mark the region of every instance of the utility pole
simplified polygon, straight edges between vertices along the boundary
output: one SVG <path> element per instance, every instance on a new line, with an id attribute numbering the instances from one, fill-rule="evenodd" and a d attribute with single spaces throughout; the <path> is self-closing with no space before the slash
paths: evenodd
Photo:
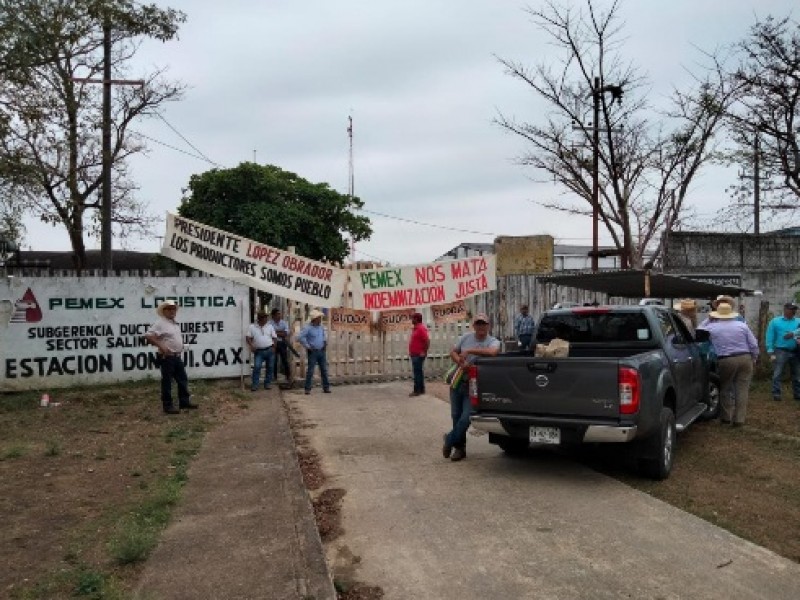
<path id="1" fill-rule="evenodd" d="M 90 78 L 73 78 L 74 82 L 103 84 L 102 105 L 102 144 L 101 229 L 101 269 L 105 271 L 111 271 L 113 267 L 112 238 L 112 200 L 111 179 L 112 161 L 111 138 L 111 85 L 133 85 L 141 87 L 146 83 L 142 80 L 115 80 L 111 78 L 111 34 L 112 30 L 109 16 L 105 16 L 103 27 L 103 49 L 104 57 L 103 76 L 102 80 Z"/>
<path id="2" fill-rule="evenodd" d="M 592 272 L 597 272 L 599 268 L 599 165 L 600 143 L 599 137 L 600 127 L 599 123 L 600 117 L 600 104 L 602 95 L 609 91 L 612 96 L 612 104 L 614 100 L 621 102 L 623 91 L 620 85 L 601 85 L 600 77 L 594 77 L 592 92 L 593 106 L 593 121 L 592 125 L 593 143 L 592 204 L 592 257 L 591 264 Z M 622 268 L 627 268 L 629 249 L 629 242 L 627 230 L 622 232 L 624 237 L 622 257 L 621 255 Z"/>
<path id="3" fill-rule="evenodd" d="M 592 253 L 591 266 L 592 272 L 597 272 L 599 268 L 599 195 L 599 144 L 600 78 L 595 76 L 592 93 L 593 99 L 593 142 L 592 203 Z"/>
<path id="4" fill-rule="evenodd" d="M 760 212 L 761 206 L 760 171 L 760 138 L 758 130 L 754 131 L 753 148 L 753 174 L 748 176 L 744 170 L 739 172 L 740 179 L 753 179 L 753 207 L 754 229 L 754 234 L 760 235 Z"/>
<path id="5" fill-rule="evenodd" d="M 756 132 L 754 142 L 754 172 L 753 176 L 754 184 L 754 234 L 759 235 L 760 233 L 760 138 L 758 132 Z"/>
<path id="6" fill-rule="evenodd" d="M 112 212 L 111 187 L 111 31 L 110 20 L 107 15 L 104 19 L 103 33 L 104 71 L 103 79 L 102 134 L 102 168 L 103 172 L 102 189 L 101 234 L 101 268 L 105 271 L 111 271 L 113 267 L 112 240 L 112 228 L 111 224 Z"/>

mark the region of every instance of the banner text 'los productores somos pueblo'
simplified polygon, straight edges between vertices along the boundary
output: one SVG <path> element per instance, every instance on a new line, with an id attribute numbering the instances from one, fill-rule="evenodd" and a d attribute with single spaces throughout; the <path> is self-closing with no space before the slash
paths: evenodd
<path id="1" fill-rule="evenodd" d="M 496 258 L 493 254 L 450 261 L 443 261 L 424 265 L 393 267 L 353 272 L 351 278 L 354 308 L 378 311 L 393 309 L 412 308 L 450 303 L 496 289 Z"/>
<path id="2" fill-rule="evenodd" d="M 346 271 L 278 249 L 187 219 L 167 213 L 167 227 L 162 250 L 163 255 L 194 268 L 221 277 L 228 278 L 275 295 L 316 306 L 331 307 L 340 306 L 347 275 Z"/>

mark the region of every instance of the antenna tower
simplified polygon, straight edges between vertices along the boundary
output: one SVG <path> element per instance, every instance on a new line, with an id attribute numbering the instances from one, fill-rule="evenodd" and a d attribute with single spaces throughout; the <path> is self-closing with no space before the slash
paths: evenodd
<path id="1" fill-rule="evenodd" d="M 351 114 L 348 117 L 348 125 L 347 129 L 349 141 L 349 162 L 348 185 L 348 196 L 352 202 L 354 195 L 354 172 L 353 149 L 353 120 Z M 350 257 L 351 263 L 355 263 L 355 243 L 351 236 L 350 251 Z"/>

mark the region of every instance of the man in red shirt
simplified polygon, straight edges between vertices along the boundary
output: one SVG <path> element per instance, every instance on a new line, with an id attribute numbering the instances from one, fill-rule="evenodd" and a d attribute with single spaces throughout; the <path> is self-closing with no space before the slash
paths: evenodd
<path id="1" fill-rule="evenodd" d="M 409 354 L 412 366 L 414 385 L 413 392 L 408 395 L 412 397 L 421 395 L 425 393 L 425 384 L 423 367 L 430 343 L 428 331 L 426 327 L 422 322 L 423 317 L 421 313 L 417 312 L 413 314 L 411 319 L 413 328 L 409 341 Z"/>

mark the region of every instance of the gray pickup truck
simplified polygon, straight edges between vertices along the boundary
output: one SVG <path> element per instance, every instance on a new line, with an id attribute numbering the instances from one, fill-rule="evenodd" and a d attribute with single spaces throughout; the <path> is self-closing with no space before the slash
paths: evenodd
<path id="1" fill-rule="evenodd" d="M 672 310 L 662 306 L 601 306 L 552 310 L 543 314 L 537 330 L 536 343 L 546 344 L 555 337 L 569 341 L 568 357 L 546 358 L 519 352 L 478 359 L 470 370 L 470 392 L 473 410 L 471 421 L 475 428 L 489 433 L 489 441 L 511 454 L 524 451 L 531 446 L 603 442 L 624 443 L 633 451 L 641 472 L 648 477 L 664 480 L 671 471 L 677 434 L 703 415 L 710 416 L 709 363 L 704 352 L 708 333 L 700 331 L 694 337 Z"/>

